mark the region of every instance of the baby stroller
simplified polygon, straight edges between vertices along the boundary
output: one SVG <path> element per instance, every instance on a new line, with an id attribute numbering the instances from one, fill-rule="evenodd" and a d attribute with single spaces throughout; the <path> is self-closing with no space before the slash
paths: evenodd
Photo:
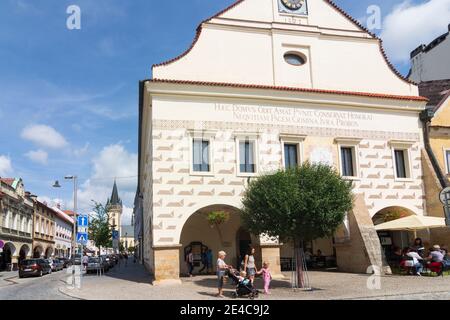
<path id="1" fill-rule="evenodd" d="M 236 291 L 232 293 L 232 297 L 234 298 L 238 298 L 244 297 L 248 298 L 252 300 L 259 297 L 259 291 L 254 288 L 250 280 L 246 278 L 244 281 L 239 281 L 239 277 L 240 275 L 238 270 L 230 269 L 228 275 L 229 277 L 236 286 Z"/>

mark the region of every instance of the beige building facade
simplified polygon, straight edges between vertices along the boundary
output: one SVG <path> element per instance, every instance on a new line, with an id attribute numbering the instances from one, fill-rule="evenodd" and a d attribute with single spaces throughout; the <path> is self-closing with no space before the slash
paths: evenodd
<path id="1" fill-rule="evenodd" d="M 289 9 L 289 0 L 242 0 L 202 23 L 192 46 L 181 56 L 153 67 L 153 79 L 142 82 L 140 112 L 139 195 L 142 200 L 143 216 L 143 261 L 158 283 L 177 282 L 186 271 L 185 254 L 192 249 L 196 260 L 200 259 L 201 249 L 212 249 L 216 260 L 218 250 L 228 251 L 227 261 L 236 266 L 249 246 L 257 247 L 257 262 L 270 261 L 275 276 L 281 276 L 281 260 L 293 256 L 289 245 L 270 240 L 262 235 L 250 235 L 242 226 L 239 214 L 243 194 L 250 179 L 307 161 L 332 165 L 346 178 L 354 182 L 355 207 L 334 239 L 317 239 L 315 246 L 337 258 L 338 267 L 342 270 L 365 272 L 369 265 L 383 265 L 382 248 L 374 227 L 374 220 L 393 210 L 426 216 L 421 153 L 424 145 L 419 114 L 425 107 L 426 99 L 419 96 L 417 87 L 400 76 L 386 59 L 379 39 L 360 26 L 331 1 L 300 1 L 300 8 Z M 209 225 L 206 216 L 213 211 L 226 211 L 231 217 L 219 230 Z"/>
<path id="2" fill-rule="evenodd" d="M 36 200 L 35 203 L 34 217 L 33 232 L 33 258 L 43 258 L 41 257 L 49 258 L 53 256 L 55 252 L 55 224 L 56 214 L 57 214 L 54 210 L 47 206 L 47 204 Z"/>

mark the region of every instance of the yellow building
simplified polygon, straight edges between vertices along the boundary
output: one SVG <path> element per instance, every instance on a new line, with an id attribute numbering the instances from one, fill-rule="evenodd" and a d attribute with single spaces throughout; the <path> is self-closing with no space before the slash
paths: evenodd
<path id="1" fill-rule="evenodd" d="M 439 195 L 442 189 L 450 185 L 450 79 L 424 82 L 420 84 L 420 93 L 430 99 L 428 106 L 429 111 L 423 119 L 428 123 L 425 133 L 425 142 L 427 146 L 428 156 L 428 163 L 424 163 L 424 173 L 425 179 L 427 212 L 430 216 L 443 217 L 445 216 L 442 204 L 440 200 Z M 442 246 L 450 246 L 450 230 L 445 228 L 431 231 L 431 239 L 432 244 L 438 244 Z"/>

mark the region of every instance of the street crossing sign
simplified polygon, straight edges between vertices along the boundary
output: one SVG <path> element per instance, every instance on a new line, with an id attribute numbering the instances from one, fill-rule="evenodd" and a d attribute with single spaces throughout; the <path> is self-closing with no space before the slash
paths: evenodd
<path id="1" fill-rule="evenodd" d="M 77 235 L 77 243 L 85 245 L 86 243 L 87 245 L 88 238 L 88 234 L 86 233 L 82 233 L 78 232 Z"/>
<path id="2" fill-rule="evenodd" d="M 89 223 L 89 217 L 86 215 L 79 215 L 77 221 L 78 227 L 88 227 Z"/>

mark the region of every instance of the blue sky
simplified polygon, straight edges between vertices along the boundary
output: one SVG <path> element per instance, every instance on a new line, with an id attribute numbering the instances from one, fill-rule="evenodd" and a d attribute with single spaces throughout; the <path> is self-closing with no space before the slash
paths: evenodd
<path id="1" fill-rule="evenodd" d="M 88 210 L 90 199 L 104 202 L 112 187 L 114 177 L 118 177 L 118 185 L 127 207 L 131 209 L 133 194 L 136 187 L 137 127 L 137 110 L 138 80 L 151 77 L 151 65 L 171 58 L 183 52 L 191 43 L 198 23 L 229 5 L 234 0 L 190 0 L 184 1 L 126 0 L 0 0 L 0 162 L 0 175 L 22 177 L 28 190 L 47 199 L 63 199 L 66 206 L 71 206 L 71 185 L 62 181 L 65 174 L 77 174 L 80 179 L 81 210 Z M 387 18 L 400 3 L 406 9 L 437 1 L 449 4 L 449 0 L 414 1 L 392 0 L 372 1 L 336 0 L 338 4 L 356 18 L 365 21 L 367 6 L 374 4 L 381 6 L 383 18 Z M 389 48 L 395 58 L 394 62 L 404 75 L 408 70 L 408 62 L 400 58 L 420 44 L 420 37 L 412 39 L 408 31 L 395 26 L 395 18 L 385 28 L 397 30 L 384 30 L 386 37 L 394 37 L 397 31 L 410 40 L 400 55 L 397 48 Z M 82 29 L 70 31 L 66 27 L 66 8 L 73 3 L 82 9 Z M 421 36 L 427 43 L 435 36 L 446 31 L 447 24 L 435 22 L 436 28 Z M 63 188 L 54 190 L 51 185 L 56 178 L 61 181 Z M 382 30 L 375 30 L 379 35 Z"/>

